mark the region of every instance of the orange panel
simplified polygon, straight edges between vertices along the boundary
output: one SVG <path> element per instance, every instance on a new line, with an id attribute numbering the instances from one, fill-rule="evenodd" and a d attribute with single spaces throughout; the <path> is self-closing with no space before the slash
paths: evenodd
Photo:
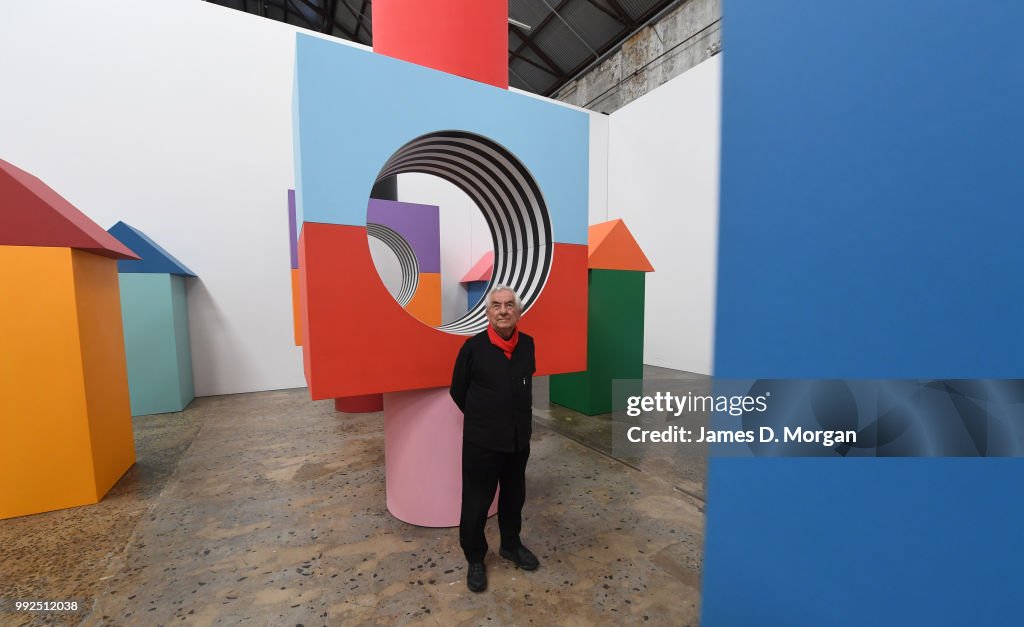
<path id="1" fill-rule="evenodd" d="M 588 264 L 591 269 L 623 270 L 649 272 L 654 270 L 649 261 L 621 218 L 589 227 L 588 235 L 589 247 L 589 259 Z"/>
<path id="2" fill-rule="evenodd" d="M 441 273 L 420 273 L 417 290 L 405 308 L 408 313 L 425 324 L 434 327 L 442 325 L 441 280 Z"/>
<path id="3" fill-rule="evenodd" d="M 302 314 L 300 284 L 300 271 L 297 269 L 291 269 L 291 286 L 293 325 L 294 342 L 296 346 L 302 346 Z"/>
<path id="4" fill-rule="evenodd" d="M 0 519 L 92 503 L 98 501 L 93 468 L 75 293 L 72 251 L 68 248 L 0 246 L 0 343 L 0 467 Z M 120 333 L 119 317 L 115 325 Z"/>
<path id="5" fill-rule="evenodd" d="M 301 346 L 308 346 L 309 311 L 307 296 L 308 290 L 306 273 L 302 270 L 306 267 L 305 250 L 304 241 L 306 229 L 302 228 L 300 231 L 298 244 L 299 266 L 299 302 L 300 314 L 299 318 L 302 334 L 302 341 L 298 344 Z M 304 374 L 307 384 L 312 381 L 310 360 L 311 356 L 311 352 L 307 350 L 303 350 L 303 366 Z"/>
<path id="6" fill-rule="evenodd" d="M 617 219 L 595 224 L 588 227 L 588 240 L 589 252 L 592 254 L 601 244 L 611 231 L 621 220 Z"/>
<path id="7" fill-rule="evenodd" d="M 508 88 L 508 4 L 506 0 L 375 0 L 372 4 L 373 48 L 375 52 L 503 88 Z"/>
<path id="8" fill-rule="evenodd" d="M 135 462 L 134 439 L 131 416 L 117 267 L 117 261 L 75 249 L 72 254 L 81 353 L 97 500 L 101 498 Z"/>
<path id="9" fill-rule="evenodd" d="M 300 264 L 307 315 L 305 329 L 304 355 L 307 365 L 306 376 L 314 400 L 387 392 L 448 386 L 456 354 L 466 338 L 442 332 L 420 323 L 401 308 L 384 287 L 372 262 L 365 227 L 304 223 L 300 240 Z M 586 369 L 586 246 L 556 243 L 552 275 L 540 299 L 523 318 L 523 329 L 537 339 L 539 373 L 547 374 Z"/>

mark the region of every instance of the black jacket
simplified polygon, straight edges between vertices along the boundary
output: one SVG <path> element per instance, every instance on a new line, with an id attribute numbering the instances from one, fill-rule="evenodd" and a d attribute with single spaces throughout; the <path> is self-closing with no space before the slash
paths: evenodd
<path id="1" fill-rule="evenodd" d="M 486 330 L 465 341 L 455 362 L 450 394 L 465 416 L 463 437 L 465 441 L 493 450 L 508 452 L 527 449 L 532 431 L 532 376 L 536 369 L 533 337 L 521 332 L 511 359 L 507 358 L 502 350 L 491 343 Z"/>

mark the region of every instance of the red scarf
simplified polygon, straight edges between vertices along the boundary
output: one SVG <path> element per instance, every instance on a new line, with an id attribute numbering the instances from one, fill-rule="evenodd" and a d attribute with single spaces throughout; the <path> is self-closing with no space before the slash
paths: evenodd
<path id="1" fill-rule="evenodd" d="M 488 336 L 491 343 L 502 350 L 507 358 L 511 360 L 512 354 L 517 345 L 519 337 L 518 327 L 514 328 L 512 335 L 507 340 L 501 337 L 491 325 L 488 325 L 487 330 Z"/>

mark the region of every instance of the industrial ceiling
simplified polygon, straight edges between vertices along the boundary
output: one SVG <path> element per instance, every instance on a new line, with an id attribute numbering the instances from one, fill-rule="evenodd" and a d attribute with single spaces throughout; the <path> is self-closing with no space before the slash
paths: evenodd
<path id="1" fill-rule="evenodd" d="M 512 87 L 548 96 L 616 48 L 633 33 L 683 0 L 509 0 L 509 82 Z M 372 0 L 206 0 L 213 3 L 367 45 L 372 45 Z"/>

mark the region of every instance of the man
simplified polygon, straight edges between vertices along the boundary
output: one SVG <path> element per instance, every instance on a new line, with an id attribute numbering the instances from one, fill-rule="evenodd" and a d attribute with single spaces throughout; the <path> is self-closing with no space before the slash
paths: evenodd
<path id="1" fill-rule="evenodd" d="M 532 429 L 532 376 L 535 370 L 534 339 L 517 329 L 522 307 L 521 300 L 511 288 L 500 285 L 490 290 L 485 299 L 488 328 L 465 342 L 456 359 L 450 391 L 452 398 L 464 414 L 462 461 L 462 500 L 459 538 L 468 563 L 467 586 L 472 592 L 481 592 L 488 587 L 484 559 L 488 548 L 484 531 L 488 510 L 498 486 L 498 520 L 501 539 L 500 555 L 525 570 L 536 570 L 540 561 L 520 542 L 521 516 L 525 498 L 525 470 L 530 451 L 529 443 Z"/>

